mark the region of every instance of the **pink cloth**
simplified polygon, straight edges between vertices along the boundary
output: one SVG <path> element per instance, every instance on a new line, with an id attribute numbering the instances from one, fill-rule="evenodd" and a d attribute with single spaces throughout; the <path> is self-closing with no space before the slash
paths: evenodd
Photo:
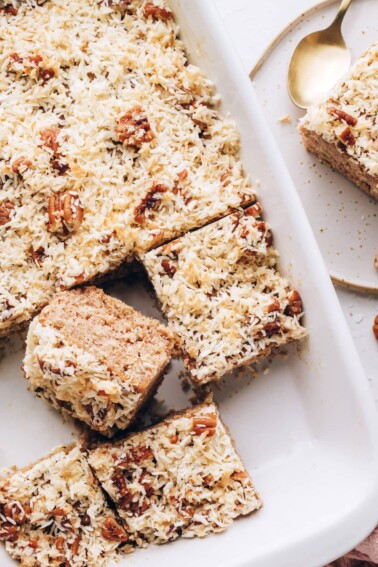
<path id="1" fill-rule="evenodd" d="M 378 526 L 366 540 L 365 540 L 352 551 L 342 558 L 325 567 L 375 567 L 378 563 Z"/>

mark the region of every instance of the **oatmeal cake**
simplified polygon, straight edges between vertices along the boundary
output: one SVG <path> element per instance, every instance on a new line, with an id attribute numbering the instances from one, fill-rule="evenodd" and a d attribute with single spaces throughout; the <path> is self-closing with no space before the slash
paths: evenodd
<path id="1" fill-rule="evenodd" d="M 239 135 L 232 122 L 218 113 L 217 106 L 219 99 L 212 84 L 197 67 L 189 64 L 171 9 L 160 0 L 49 0 L 42 2 L 15 2 L 0 11 L 0 165 L 0 265 L 0 336 L 8 333 L 27 321 L 46 304 L 56 288 L 69 288 L 94 280 L 132 260 L 137 252 L 144 251 L 206 223 L 253 199 L 254 192 L 243 171 L 239 156 Z"/>
<path id="2" fill-rule="evenodd" d="M 31 466 L 13 473 L 0 483 L 0 538 L 12 558 L 21 562 L 23 567 L 58 567 L 64 565 L 74 567 L 105 567 L 115 555 L 117 550 L 127 539 L 127 535 L 110 509 L 98 484 L 93 475 L 85 457 L 78 446 L 74 445 L 66 448 L 60 448 L 45 458 Z"/>
<path id="3" fill-rule="evenodd" d="M 272 245 L 272 234 L 267 223 L 260 219 L 261 205 L 257 202 L 244 211 L 239 211 L 192 233 L 147 253 L 142 258 L 164 313 L 182 341 L 185 363 L 195 383 L 199 385 L 218 379 L 236 367 L 249 364 L 269 354 L 272 348 L 302 338 L 306 333 L 300 322 L 302 311 L 302 304 L 300 296 L 279 273 L 276 266 L 277 254 Z"/>
<path id="4" fill-rule="evenodd" d="M 378 199 L 378 132 L 376 123 L 377 105 L 377 86 L 376 79 L 378 71 L 378 43 L 376 43 L 361 56 L 340 83 L 335 87 L 330 96 L 324 103 L 310 108 L 304 118 L 300 121 L 299 130 L 306 149 L 314 153 L 323 161 L 346 176 L 360 188 L 372 197 Z"/>
<path id="5" fill-rule="evenodd" d="M 117 443 L 102 445 L 90 452 L 89 461 L 102 486 L 115 504 L 131 543 L 141 546 L 151 543 L 160 544 L 175 539 L 179 536 L 190 538 L 195 536 L 202 537 L 212 532 L 220 532 L 227 528 L 237 516 L 248 514 L 261 507 L 261 501 L 242 462 L 236 452 L 231 438 L 220 418 L 216 405 L 211 403 L 198 406 L 173 415 L 161 423 L 141 432 L 129 436 Z"/>
<path id="6" fill-rule="evenodd" d="M 57 408 L 65 411 L 88 424 L 91 428 L 105 435 L 110 435 L 128 426 L 140 408 L 159 386 L 176 345 L 174 333 L 154 319 L 148 318 L 122 302 L 107 295 L 100 288 L 88 287 L 58 293 L 53 299 L 30 324 L 23 369 L 31 390 Z"/>

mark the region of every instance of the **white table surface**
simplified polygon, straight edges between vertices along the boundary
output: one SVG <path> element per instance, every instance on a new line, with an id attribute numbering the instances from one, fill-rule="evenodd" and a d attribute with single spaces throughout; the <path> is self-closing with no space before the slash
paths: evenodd
<path id="1" fill-rule="evenodd" d="M 248 74 L 268 46 L 286 26 L 304 11 L 317 3 L 313 0 L 292 0 L 288 1 L 278 0 L 214 0 L 215 4 L 218 9 L 226 29 Z M 360 294 L 338 287 L 336 290 L 347 321 L 372 388 L 374 398 L 378 407 L 378 341 L 376 341 L 372 332 L 373 317 L 378 313 L 378 296 L 371 296 Z"/>

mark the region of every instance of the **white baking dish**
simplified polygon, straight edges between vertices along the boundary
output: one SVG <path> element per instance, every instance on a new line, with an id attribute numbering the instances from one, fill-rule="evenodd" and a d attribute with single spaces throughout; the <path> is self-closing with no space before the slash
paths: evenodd
<path id="1" fill-rule="evenodd" d="M 274 227 L 275 241 L 281 253 L 281 266 L 300 290 L 305 303 L 306 322 L 310 335 L 300 354 L 293 350 L 286 360 L 276 360 L 267 375 L 252 381 L 248 375 L 226 383 L 216 394 L 224 419 L 228 423 L 243 458 L 266 505 L 258 514 L 237 521 L 226 533 L 201 540 L 185 540 L 136 552 L 122 561 L 125 566 L 206 567 L 319 567 L 351 548 L 370 532 L 378 521 L 378 422 L 370 391 L 328 275 L 296 192 L 277 148 L 263 119 L 252 88 L 223 31 L 215 9 L 210 0 L 173 0 L 172 5 L 176 12 L 192 61 L 200 65 L 216 83 L 223 98 L 224 108 L 232 114 L 241 129 L 244 164 L 253 177 L 261 180 L 260 195 L 268 219 Z M 73 428 L 43 402 L 29 394 L 20 370 L 23 351 L 23 344 L 13 339 L 5 351 L 0 367 L 0 466 L 25 465 L 49 452 L 52 447 L 72 439 Z M 136 285 L 129 288 L 119 283 L 112 292 L 150 315 L 158 313 L 149 296 Z M 187 396 L 182 391 L 176 377 L 178 367 L 177 363 L 166 379 L 159 396 L 177 408 L 188 406 Z M 3 567 L 14 565 L 1 548 L 0 563 Z"/>

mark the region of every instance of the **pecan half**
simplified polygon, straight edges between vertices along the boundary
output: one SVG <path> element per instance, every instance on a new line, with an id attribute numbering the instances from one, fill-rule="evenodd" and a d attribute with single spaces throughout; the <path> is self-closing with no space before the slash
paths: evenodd
<path id="1" fill-rule="evenodd" d="M 21 156 L 15 160 L 12 164 L 11 168 L 14 173 L 19 174 L 20 170 L 24 170 L 28 168 L 32 165 L 30 161 L 23 156 Z"/>
<path id="2" fill-rule="evenodd" d="M 339 136 L 340 141 L 344 144 L 350 146 L 354 146 L 356 140 L 349 126 L 344 129 Z"/>
<path id="3" fill-rule="evenodd" d="M 11 217 L 11 214 L 15 207 L 15 206 L 11 201 L 7 200 L 0 204 L 0 226 L 2 226 L 6 224 L 10 221 Z"/>
<path id="4" fill-rule="evenodd" d="M 214 414 L 209 414 L 199 417 L 192 417 L 192 430 L 195 435 L 200 435 L 205 432 L 208 436 L 212 436 L 215 434 L 217 423 L 217 416 Z"/>
<path id="5" fill-rule="evenodd" d="M 342 110 L 335 107 L 329 107 L 328 106 L 327 111 L 330 115 L 332 115 L 336 116 L 342 120 L 344 120 L 348 125 L 353 126 L 353 127 L 357 125 L 358 119 Z"/>
<path id="6" fill-rule="evenodd" d="M 127 541 L 128 538 L 127 535 L 123 529 L 116 521 L 112 516 L 108 516 L 104 522 L 102 530 L 102 534 L 105 539 L 112 541 L 118 542 L 122 542 Z"/>
<path id="7" fill-rule="evenodd" d="M 112 476 L 111 480 L 112 482 L 116 487 L 120 496 L 125 496 L 127 492 L 126 483 L 125 477 L 120 473 L 117 473 Z"/>
<path id="8" fill-rule="evenodd" d="M 39 267 L 41 267 L 43 263 L 43 261 L 45 257 L 45 252 L 44 248 L 41 246 L 36 249 L 32 248 L 31 246 L 30 252 L 33 260 L 35 264 Z"/>
<path id="9" fill-rule="evenodd" d="M 372 327 L 375 338 L 378 340 L 378 315 L 376 315 L 374 321 L 373 327 Z"/>
<path id="10" fill-rule="evenodd" d="M 19 527 L 9 522 L 5 522 L 0 525 L 0 541 L 7 542 L 16 542 L 19 536 Z"/>
<path id="11" fill-rule="evenodd" d="M 143 14 L 147 19 L 150 15 L 153 19 L 158 20 L 167 21 L 173 19 L 173 13 L 170 11 L 163 8 L 158 7 L 152 2 L 147 2 L 143 8 Z"/>
<path id="12" fill-rule="evenodd" d="M 58 233 L 62 233 L 66 235 L 78 229 L 83 221 L 84 209 L 78 195 L 72 192 L 67 192 L 65 193 L 56 193 L 50 196 L 48 203 L 48 231 Z"/>
<path id="13" fill-rule="evenodd" d="M 40 137 L 42 142 L 42 146 L 53 151 L 54 156 L 57 156 L 59 151 L 59 144 L 57 140 L 58 135 L 60 131 L 58 128 L 48 128 L 40 133 Z"/>
<path id="14" fill-rule="evenodd" d="M 146 112 L 141 106 L 137 105 L 130 109 L 125 115 L 120 118 L 116 127 L 116 131 L 118 135 L 118 140 L 125 145 L 135 146 L 139 149 L 143 143 L 150 142 L 155 138 L 155 135 L 151 128 Z"/>
<path id="15" fill-rule="evenodd" d="M 161 184 L 155 184 L 151 188 L 138 206 L 134 210 L 134 217 L 135 221 L 141 224 L 145 221 L 145 214 L 146 210 L 155 210 L 160 202 L 162 194 L 168 191 L 168 189 L 165 185 Z"/>
<path id="16" fill-rule="evenodd" d="M 177 271 L 177 267 L 172 264 L 169 260 L 163 260 L 161 263 L 161 265 L 164 270 L 168 276 L 172 278 L 176 272 Z"/>
<path id="17" fill-rule="evenodd" d="M 284 313 L 287 315 L 292 317 L 301 313 L 303 308 L 302 303 L 301 297 L 298 291 L 296 290 L 291 290 L 288 295 L 287 300 L 288 298 L 288 303 L 285 309 Z"/>

